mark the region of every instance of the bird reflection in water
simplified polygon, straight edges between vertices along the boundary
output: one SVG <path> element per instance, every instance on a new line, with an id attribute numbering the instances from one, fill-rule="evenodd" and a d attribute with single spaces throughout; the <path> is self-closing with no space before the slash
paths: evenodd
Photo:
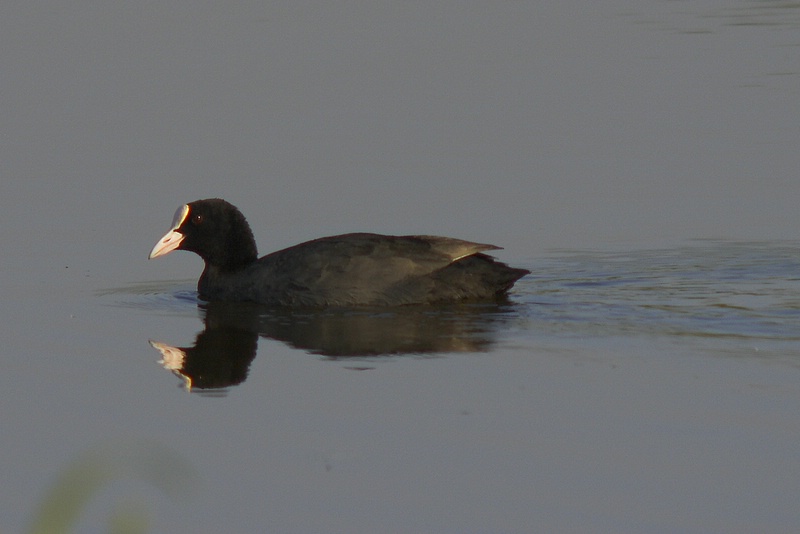
<path id="1" fill-rule="evenodd" d="M 304 312 L 295 310 L 274 310 L 257 304 L 213 302 L 200 305 L 206 328 L 198 334 L 193 347 L 177 347 L 151 340 L 150 344 L 162 354 L 161 365 L 183 379 L 185 390 L 224 393 L 225 388 L 238 385 L 246 380 L 250 364 L 256 356 L 259 336 L 277 340 L 297 349 L 324 356 L 332 360 L 352 359 L 356 361 L 396 355 L 430 355 L 442 353 L 486 352 L 491 347 L 498 329 L 515 318 L 514 305 L 507 303 L 469 304 L 450 305 L 441 307 L 417 306 L 390 309 L 380 308 L 327 309 Z M 364 370 L 371 367 L 360 365 L 352 369 Z"/>

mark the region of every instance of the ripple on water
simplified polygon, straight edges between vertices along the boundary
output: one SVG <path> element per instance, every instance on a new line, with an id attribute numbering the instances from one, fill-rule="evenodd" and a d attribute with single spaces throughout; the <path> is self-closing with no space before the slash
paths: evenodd
<path id="1" fill-rule="evenodd" d="M 800 342 L 800 246 L 796 243 L 779 242 L 751 243 L 716 241 L 698 241 L 678 248 L 629 251 L 558 251 L 539 263 L 529 266 L 534 274 L 518 285 L 517 294 L 534 327 L 569 335 L 650 335 L 719 338 L 742 338 Z"/>
<path id="2" fill-rule="evenodd" d="M 138 282 L 119 287 L 100 290 L 96 294 L 105 300 L 107 305 L 138 309 L 151 312 L 175 313 L 196 315 L 199 301 L 194 281 L 181 280 L 177 281 L 172 281 L 156 281 Z"/>

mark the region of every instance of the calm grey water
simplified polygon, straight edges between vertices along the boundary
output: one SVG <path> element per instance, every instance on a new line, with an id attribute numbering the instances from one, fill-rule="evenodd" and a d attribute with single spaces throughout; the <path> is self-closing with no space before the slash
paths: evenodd
<path id="1" fill-rule="evenodd" d="M 335 531 L 455 532 L 526 531 L 533 526 L 549 531 L 791 531 L 800 520 L 797 442 L 800 359 L 800 242 L 695 241 L 675 248 L 554 251 L 526 265 L 535 273 L 521 281 L 508 304 L 497 306 L 279 314 L 257 308 L 199 306 L 190 282 L 165 281 L 83 291 L 60 299 L 63 311 L 41 313 L 52 329 L 29 341 L 37 354 L 9 361 L 3 379 L 6 452 L 5 517 L 38 517 L 47 489 L 75 470 L 66 487 L 93 489 L 81 511 L 84 532 L 126 513 L 149 517 L 154 531 L 249 531 L 265 527 L 278 532 Z M 183 348 L 185 361 L 178 365 L 149 346 L 149 339 Z"/>
<path id="2" fill-rule="evenodd" d="M 800 8 L 793 3 L 768 1 L 442 2 L 429 3 L 197 2 L 90 4 L 9 1 L 0 5 L 0 332 L 3 371 L 0 375 L 0 532 L 54 532 L 71 521 L 75 532 L 797 532 L 800 527 L 800 338 L 800 209 L 800 106 Z M 532 270 L 503 306 L 278 314 L 250 307 L 201 306 L 192 290 L 201 262 L 186 252 L 148 263 L 145 258 L 180 203 L 217 195 L 238 205 L 251 223 L 262 254 L 318 236 L 354 231 L 439 234 L 502 245 L 501 259 Z"/>

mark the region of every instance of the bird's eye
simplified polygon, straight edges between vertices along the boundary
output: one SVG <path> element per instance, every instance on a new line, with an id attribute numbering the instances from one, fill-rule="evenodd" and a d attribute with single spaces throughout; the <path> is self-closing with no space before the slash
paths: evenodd
<path id="1" fill-rule="evenodd" d="M 191 221 L 194 225 L 200 225 L 203 221 L 203 215 L 201 214 L 196 214 L 192 216 Z"/>

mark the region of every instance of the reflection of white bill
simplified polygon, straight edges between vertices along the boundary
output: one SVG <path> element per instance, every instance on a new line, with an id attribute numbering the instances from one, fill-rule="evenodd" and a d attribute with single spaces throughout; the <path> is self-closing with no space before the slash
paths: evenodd
<path id="1" fill-rule="evenodd" d="M 161 353 L 162 359 L 157 362 L 166 369 L 171 371 L 176 375 L 181 377 L 184 381 L 184 386 L 187 391 L 191 391 L 192 382 L 191 378 L 182 373 L 186 356 L 186 352 L 180 348 L 156 341 L 149 340 L 149 344 Z"/>

